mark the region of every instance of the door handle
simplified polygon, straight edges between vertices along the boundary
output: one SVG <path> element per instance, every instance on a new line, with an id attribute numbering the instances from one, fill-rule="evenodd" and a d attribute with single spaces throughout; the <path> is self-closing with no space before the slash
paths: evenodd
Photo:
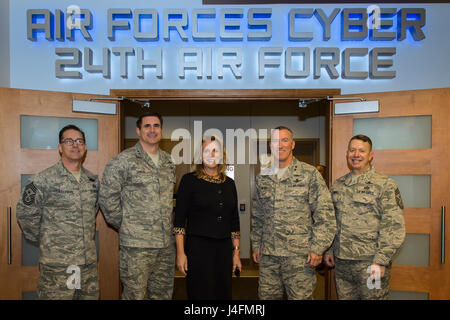
<path id="1" fill-rule="evenodd" d="M 441 264 L 444 264 L 445 262 L 445 218 L 446 208 L 447 207 L 443 206 L 441 208 Z"/>
<path id="2" fill-rule="evenodd" d="M 7 212 L 7 241 L 8 259 L 8 265 L 11 265 L 12 261 L 12 247 L 11 240 L 12 242 L 11 229 L 11 207 L 8 207 Z"/>

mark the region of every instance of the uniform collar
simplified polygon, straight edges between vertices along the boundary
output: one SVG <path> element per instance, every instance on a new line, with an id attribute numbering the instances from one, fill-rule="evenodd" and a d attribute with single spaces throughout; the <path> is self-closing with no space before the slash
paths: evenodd
<path id="1" fill-rule="evenodd" d="M 73 174 L 66 168 L 62 162 L 61 158 L 56 165 L 57 169 L 59 174 L 63 176 L 73 177 Z M 94 178 L 82 165 L 81 168 L 80 182 L 83 180 L 90 179 L 94 179 Z"/>
<path id="2" fill-rule="evenodd" d="M 369 168 L 369 169 L 363 173 L 359 175 L 356 175 L 351 172 L 348 173 L 344 181 L 345 186 L 350 186 L 359 183 L 364 183 L 369 182 L 375 170 L 373 168 L 371 164 Z"/>
<path id="3" fill-rule="evenodd" d="M 57 166 L 58 172 L 61 175 L 67 175 L 67 176 L 71 175 L 71 172 L 66 168 L 62 162 L 61 158 L 56 165 Z"/>
<path id="4" fill-rule="evenodd" d="M 156 167 L 153 161 L 148 154 L 143 148 L 139 140 L 134 147 L 135 148 L 135 152 L 137 157 L 142 159 L 148 164 L 153 167 Z M 161 167 L 165 166 L 169 163 L 168 159 L 168 155 L 159 148 L 158 147 L 159 157 L 159 167 Z"/>
<path id="5" fill-rule="evenodd" d="M 299 165 L 300 163 L 294 156 L 293 159 L 291 163 L 289 165 L 281 181 L 289 179 L 292 179 L 295 174 L 299 171 Z"/>
<path id="6" fill-rule="evenodd" d="M 300 163 L 294 156 L 292 161 L 287 168 L 287 169 L 283 177 L 279 180 L 277 176 L 277 173 L 275 173 L 275 170 L 271 170 L 273 171 L 268 175 L 267 176 L 274 181 L 283 181 L 288 179 L 292 179 L 295 174 L 300 170 Z"/>

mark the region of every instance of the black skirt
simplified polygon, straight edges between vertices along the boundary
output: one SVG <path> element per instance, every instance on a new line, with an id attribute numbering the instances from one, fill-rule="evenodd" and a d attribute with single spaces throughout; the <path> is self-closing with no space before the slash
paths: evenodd
<path id="1" fill-rule="evenodd" d="M 186 239 L 185 249 L 188 263 L 188 270 L 186 278 L 187 295 L 189 300 L 231 300 L 232 292 L 232 242 L 230 238 L 226 239 L 216 239 L 189 235 Z"/>

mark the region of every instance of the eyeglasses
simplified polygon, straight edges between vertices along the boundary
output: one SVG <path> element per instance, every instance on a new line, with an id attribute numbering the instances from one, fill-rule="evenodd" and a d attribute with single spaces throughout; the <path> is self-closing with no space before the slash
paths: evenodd
<path id="1" fill-rule="evenodd" d="M 78 143 L 76 144 L 81 146 L 85 144 L 85 140 L 80 138 L 81 139 L 72 140 L 74 139 L 68 138 L 66 139 L 65 139 L 61 142 L 64 143 L 65 145 L 72 146 L 75 142 Z"/>

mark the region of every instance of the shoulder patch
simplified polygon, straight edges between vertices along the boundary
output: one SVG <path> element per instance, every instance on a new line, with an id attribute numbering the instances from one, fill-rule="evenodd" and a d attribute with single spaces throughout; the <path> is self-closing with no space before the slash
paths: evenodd
<path id="1" fill-rule="evenodd" d="M 35 200 L 36 192 L 37 194 L 37 189 L 33 182 L 30 182 L 25 188 L 23 192 L 22 199 L 24 204 L 26 205 L 30 205 L 34 204 Z"/>
<path id="2" fill-rule="evenodd" d="M 402 209 L 404 209 L 404 207 L 400 193 L 399 188 L 398 190 L 398 186 L 395 191 L 395 196 L 397 205 Z"/>

